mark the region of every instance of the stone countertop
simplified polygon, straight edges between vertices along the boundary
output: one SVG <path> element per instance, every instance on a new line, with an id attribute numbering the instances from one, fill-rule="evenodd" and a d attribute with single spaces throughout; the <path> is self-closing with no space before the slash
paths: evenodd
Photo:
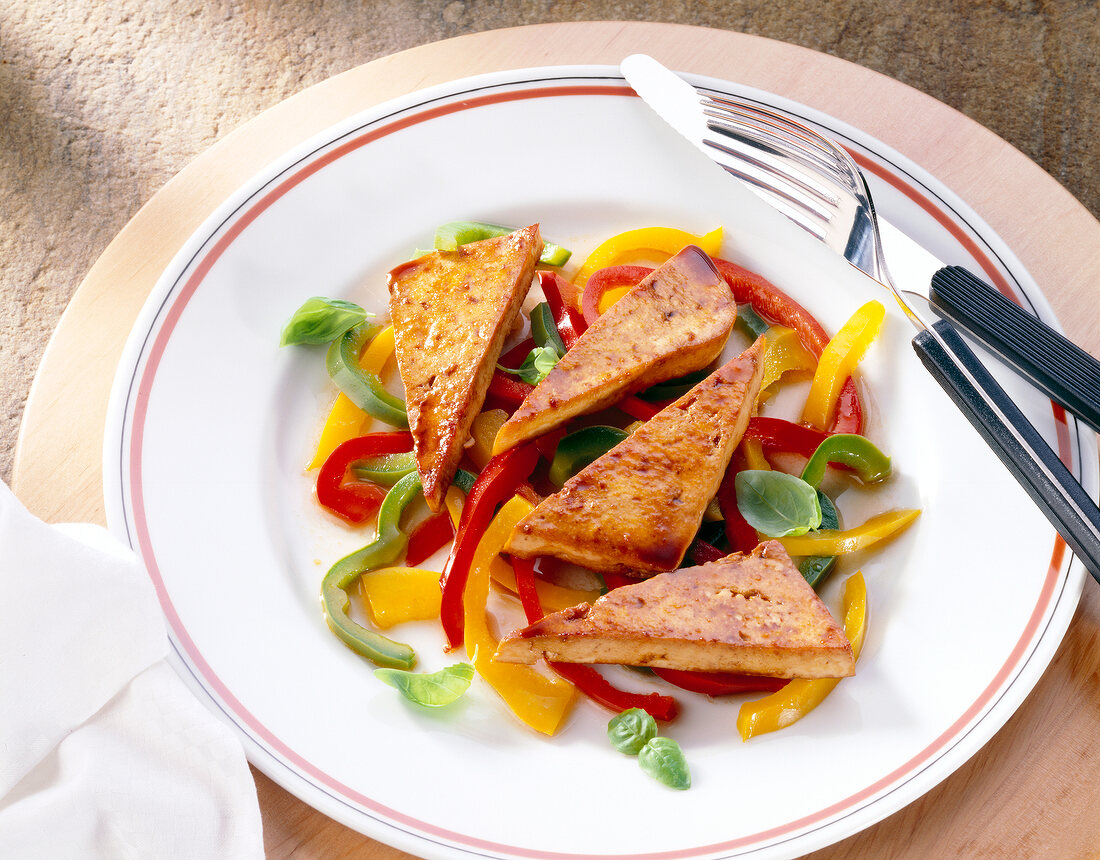
<path id="1" fill-rule="evenodd" d="M 591 20 L 655 20 L 740 31 L 804 46 L 844 58 L 902 81 L 962 111 L 1016 146 L 1069 189 L 1095 215 L 1100 215 L 1100 186 L 1094 170 L 1100 159 L 1100 9 L 1096 0 L 1001 0 L 904 2 L 871 0 L 686 2 L 682 0 L 375 0 L 278 3 L 267 0 L 70 0 L 6 0 L 0 13 L 0 476 L 10 482 L 16 439 L 26 397 L 47 340 L 72 294 L 100 253 L 147 199 L 192 159 L 228 132 L 284 98 L 337 73 L 396 51 L 463 34 L 526 24 Z"/>

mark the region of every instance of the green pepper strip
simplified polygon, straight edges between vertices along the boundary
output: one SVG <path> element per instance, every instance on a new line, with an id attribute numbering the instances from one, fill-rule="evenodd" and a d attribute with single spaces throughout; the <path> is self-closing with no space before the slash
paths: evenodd
<path id="1" fill-rule="evenodd" d="M 363 347 L 381 328 L 375 324 L 363 323 L 348 330 L 343 336 L 332 342 L 326 356 L 326 365 L 329 375 L 340 390 L 357 406 L 371 416 L 390 425 L 404 429 L 409 428 L 405 402 L 385 390 L 377 374 L 365 372 L 359 365 L 359 356 Z"/>
<path id="2" fill-rule="evenodd" d="M 855 434 L 837 434 L 826 437 L 817 447 L 804 468 L 801 476 L 802 480 L 817 489 L 822 511 L 821 529 L 839 529 L 839 522 L 835 507 L 830 500 L 818 487 L 830 462 L 847 466 L 865 483 L 871 483 L 885 479 L 891 472 L 891 460 L 865 437 Z M 810 585 L 816 588 L 835 565 L 835 556 L 813 556 L 805 559 L 799 564 L 799 570 Z"/>
<path id="3" fill-rule="evenodd" d="M 364 572 L 394 563 L 406 548 L 409 536 L 400 528 L 400 520 L 404 511 L 422 490 L 419 475 L 414 472 L 401 479 L 386 495 L 379 510 L 376 539 L 371 543 L 337 561 L 323 578 L 321 589 L 321 603 L 328 626 L 348 647 L 380 666 L 409 669 L 416 664 L 416 655 L 412 648 L 361 626 L 348 616 L 349 600 L 347 592 Z"/>
<path id="4" fill-rule="evenodd" d="M 476 482 L 477 476 L 470 472 L 462 469 L 458 469 L 452 481 L 453 485 L 458 487 L 465 495 L 469 495 L 474 484 Z"/>
<path id="5" fill-rule="evenodd" d="M 417 469 L 415 455 L 411 452 L 377 456 L 352 464 L 351 471 L 357 479 L 372 482 L 381 486 L 392 487 L 401 479 Z M 452 484 L 458 487 L 464 494 L 468 494 L 476 478 L 474 474 L 459 468 L 452 480 Z"/>
<path id="6" fill-rule="evenodd" d="M 415 455 L 411 452 L 387 454 L 359 461 L 352 465 L 351 471 L 358 480 L 371 482 L 386 487 L 392 487 L 397 481 L 416 470 L 417 466 Z"/>
<path id="7" fill-rule="evenodd" d="M 827 437 L 821 442 L 805 466 L 801 475 L 801 479 L 816 489 L 819 485 L 830 462 L 844 465 L 852 469 L 863 483 L 872 483 L 883 480 L 891 474 L 891 459 L 884 454 L 865 437 L 854 434 L 836 434 Z"/>
<path id="8" fill-rule="evenodd" d="M 612 426 L 596 425 L 580 429 L 563 437 L 558 444 L 548 474 L 549 480 L 558 487 L 562 486 L 579 471 L 616 446 L 629 435 L 626 431 Z"/>
<path id="9" fill-rule="evenodd" d="M 475 221 L 459 221 L 443 224 L 436 229 L 434 244 L 436 249 L 450 251 L 455 250 L 461 245 L 507 235 L 516 231 L 512 228 Z M 543 264 L 557 267 L 565 264 L 569 259 L 572 252 L 556 244 L 544 242 L 539 262 Z"/>

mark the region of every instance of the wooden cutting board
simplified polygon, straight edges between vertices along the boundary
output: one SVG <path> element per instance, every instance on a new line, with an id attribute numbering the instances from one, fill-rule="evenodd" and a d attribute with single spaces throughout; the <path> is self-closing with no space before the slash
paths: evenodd
<path id="1" fill-rule="evenodd" d="M 745 34 L 667 24 L 607 22 L 552 24 L 480 33 L 419 47 L 363 65 L 317 85 L 263 113 L 200 156 L 153 197 L 104 252 L 74 296 L 47 348 L 27 404 L 14 464 L 13 487 L 26 506 L 47 521 L 103 521 L 101 454 L 108 393 L 124 341 L 156 278 L 185 240 L 232 191 L 280 154 L 346 116 L 415 89 L 474 74 L 540 65 L 617 63 L 630 52 L 648 52 L 671 68 L 733 80 L 792 98 L 852 124 L 908 156 L 966 200 L 1014 250 L 1053 305 L 1069 336 L 1096 356 L 1100 350 L 1100 224 L 1051 177 L 1002 140 L 954 110 L 889 78 L 827 55 Z M 1063 645 L 1036 689 L 1000 733 L 964 766 L 919 801 L 861 833 L 812 856 L 819 857 L 1100 857 L 1100 833 L 1094 806 L 1100 796 L 1100 591 L 1091 580 Z M 268 856 L 404 857 L 402 853 L 357 834 L 302 803 L 256 771 Z"/>

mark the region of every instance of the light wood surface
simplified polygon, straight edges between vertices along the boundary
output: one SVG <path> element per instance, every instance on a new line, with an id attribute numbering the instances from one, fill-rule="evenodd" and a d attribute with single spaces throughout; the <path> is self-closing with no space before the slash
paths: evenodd
<path id="1" fill-rule="evenodd" d="M 16 455 L 12 487 L 30 509 L 48 521 L 104 521 L 100 461 L 108 392 L 125 337 L 156 278 L 185 239 L 225 197 L 277 155 L 345 116 L 410 90 L 464 76 L 503 69 L 575 63 L 616 63 L 629 53 L 645 50 L 672 68 L 734 80 L 796 99 L 857 126 L 908 156 L 961 196 L 1007 241 L 1047 295 L 1071 339 L 1100 356 L 1100 224 L 1047 174 L 995 135 L 939 102 L 880 75 L 829 56 L 744 34 L 675 25 L 609 22 L 543 25 L 475 34 L 416 48 L 361 66 L 315 86 L 260 115 L 204 153 L 156 194 L 104 252 L 76 293 L 49 344 L 28 400 Z M 1100 830 L 1094 810 L 1100 789 L 1100 592 L 1090 580 L 1072 626 L 1053 664 L 1020 710 L 982 751 L 924 798 L 864 832 L 812 856 L 819 857 L 1100 857 Z M 387 858 L 405 855 L 363 837 L 311 809 L 256 772 L 268 856 L 348 856 Z"/>

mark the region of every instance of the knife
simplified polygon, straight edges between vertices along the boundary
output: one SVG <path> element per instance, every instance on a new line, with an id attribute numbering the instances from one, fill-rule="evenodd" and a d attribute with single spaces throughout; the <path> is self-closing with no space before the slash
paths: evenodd
<path id="1" fill-rule="evenodd" d="M 960 326 L 998 358 L 1084 422 L 1100 433 L 1100 362 L 1051 327 L 1025 311 L 1000 292 L 962 267 L 950 267 L 876 211 L 884 252 L 895 280 L 904 288 L 927 298 L 935 312 Z M 620 66 L 622 74 L 643 100 L 664 120 L 709 157 L 724 167 L 718 151 L 705 143 L 708 133 L 707 119 L 700 106 L 700 94 L 686 82 L 646 55 L 631 55 Z M 786 212 L 783 205 L 746 180 L 745 186 L 781 212 Z M 853 261 L 862 270 L 865 264 Z"/>
<path id="2" fill-rule="evenodd" d="M 1100 392 L 1100 363 L 1045 324 L 1023 312 L 993 289 L 961 267 L 944 267 L 937 258 L 898 229 L 876 219 L 889 260 L 904 259 L 906 283 L 929 284 L 929 292 L 893 292 L 919 330 L 912 344 L 924 365 L 1051 522 L 1092 575 L 1100 582 L 1100 509 L 988 371 L 949 320 L 962 324 L 998 356 L 1091 426 L 1100 430 L 1100 400 L 1091 391 Z M 709 130 L 699 91 L 649 57 L 635 54 L 622 62 L 619 70 L 645 103 L 685 138 L 724 168 L 718 152 L 706 143 Z M 914 299 L 947 318 L 928 322 L 910 306 Z M 767 195 L 758 195 L 782 212 L 783 206 Z M 757 191 L 748 180 L 744 187 Z"/>

